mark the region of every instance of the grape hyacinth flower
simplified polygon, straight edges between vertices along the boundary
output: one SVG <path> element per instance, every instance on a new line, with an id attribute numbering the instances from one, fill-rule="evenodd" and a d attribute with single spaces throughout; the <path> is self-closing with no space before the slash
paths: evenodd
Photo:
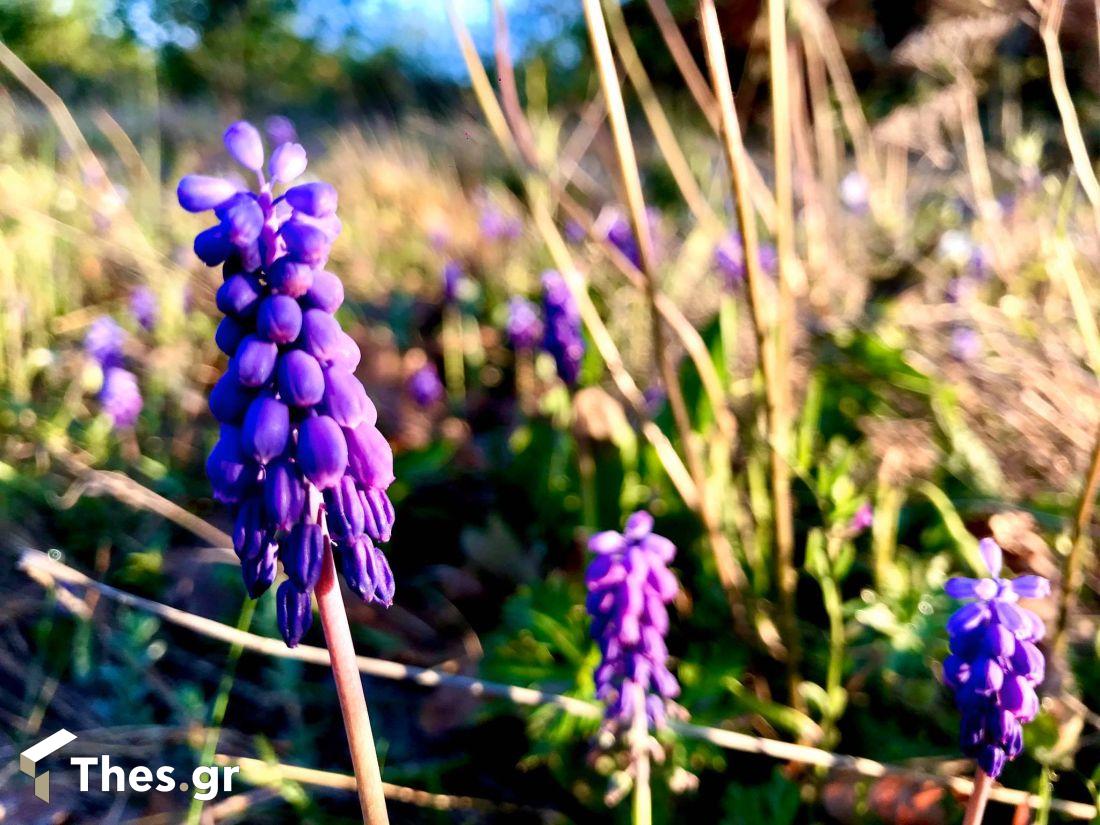
<path id="1" fill-rule="evenodd" d="M 134 425 L 143 407 L 143 402 L 136 376 L 131 372 L 121 367 L 111 366 L 104 371 L 103 383 L 98 396 L 103 412 L 110 418 L 113 426 L 117 429 L 128 428 Z"/>
<path id="2" fill-rule="evenodd" d="M 311 595 L 321 577 L 329 540 L 338 570 L 360 600 L 390 605 L 395 582 L 380 544 L 389 540 L 395 513 L 386 492 L 394 477 L 391 447 L 376 426 L 377 411 L 353 371 L 360 361 L 360 350 L 333 316 L 345 297 L 340 279 L 323 267 L 339 230 L 336 189 L 324 182 L 299 183 L 276 195 L 276 185 L 289 185 L 306 170 L 306 151 L 294 141 L 280 144 L 267 160 L 258 130 L 244 121 L 227 128 L 223 141 L 231 157 L 258 177 L 258 191 L 241 191 L 229 180 L 198 175 L 184 176 L 178 187 L 179 204 L 192 213 L 213 210 L 218 222 L 195 237 L 195 253 L 209 266 L 222 265 L 224 280 L 215 299 L 224 316 L 215 334 L 217 345 L 230 357 L 226 371 L 210 392 L 210 409 L 221 425 L 220 438 L 206 463 L 215 498 L 232 506 L 235 516 L 234 543 L 248 592 L 256 599 L 274 583 L 279 561 L 288 578 L 277 591 L 277 619 L 287 645 L 296 646 L 312 623 Z"/>
<path id="3" fill-rule="evenodd" d="M 159 315 L 159 309 L 156 294 L 146 286 L 139 286 L 131 292 L 129 305 L 131 314 L 136 322 L 147 331 L 151 331 L 155 328 Z"/>
<path id="4" fill-rule="evenodd" d="M 961 714 L 961 748 L 965 755 L 975 758 L 982 771 L 993 780 L 1000 775 L 1005 765 L 1019 754 L 1023 747 L 1022 726 L 1035 718 L 1040 707 L 1035 688 L 1044 680 L 1045 660 L 1037 645 L 1046 632 L 1042 620 L 1033 612 L 1017 604 L 1020 598 L 1043 598 L 1051 592 L 1048 580 L 1032 574 L 1009 579 L 1000 578 L 1003 551 L 991 537 L 981 540 L 979 548 L 990 578 L 951 578 L 944 587 L 949 596 L 969 601 L 952 615 L 947 623 L 951 652 L 943 664 L 944 681 L 953 692 Z"/>
<path id="5" fill-rule="evenodd" d="M 595 555 L 586 572 L 587 597 L 586 608 L 592 619 L 591 634 L 600 647 L 601 662 L 594 674 L 598 698 L 606 704 L 604 728 L 615 733 L 629 730 L 635 725 L 661 727 L 665 724 L 668 702 L 679 695 L 679 684 L 667 667 L 668 653 L 665 641 L 670 622 L 666 605 L 672 601 L 679 589 L 677 579 L 668 567 L 677 550 L 670 540 L 653 533 L 653 518 L 647 511 L 637 511 L 627 519 L 624 532 L 606 531 L 593 535 L 588 548 Z"/>
<path id="6" fill-rule="evenodd" d="M 422 408 L 430 408 L 445 398 L 446 391 L 435 365 L 429 361 L 414 372 L 408 379 L 407 388 L 410 396 L 416 405 Z"/>
<path id="7" fill-rule="evenodd" d="M 479 228 L 482 236 L 486 241 L 513 240 L 519 237 L 522 232 L 522 222 L 517 218 L 509 215 L 491 202 L 486 202 L 482 208 L 479 221 Z"/>
<path id="8" fill-rule="evenodd" d="M 544 327 L 543 347 L 554 359 L 559 377 L 570 387 L 576 384 L 585 350 L 579 310 L 562 276 L 557 271 L 549 270 L 542 274 Z"/>
<path id="9" fill-rule="evenodd" d="M 287 117 L 283 115 L 272 115 L 265 119 L 264 124 L 264 130 L 268 137 L 274 144 L 279 145 L 297 141 L 297 133 L 293 122 Z"/>
<path id="10" fill-rule="evenodd" d="M 746 274 L 743 245 L 739 234 L 735 230 L 721 240 L 715 248 L 714 261 L 715 266 L 724 277 L 728 289 L 733 290 L 744 281 Z M 775 246 L 769 243 L 761 243 L 758 249 L 758 258 L 762 269 L 766 274 L 774 276 L 778 268 L 778 256 Z"/>
<path id="11" fill-rule="evenodd" d="M 454 304 L 462 297 L 466 287 L 467 277 L 462 267 L 457 261 L 449 260 L 442 269 L 442 277 L 444 301 L 449 304 Z"/>
<path id="12" fill-rule="evenodd" d="M 637 268 L 641 269 L 641 253 L 630 221 L 619 209 L 609 209 L 598 219 L 598 223 L 604 225 L 604 238 L 617 249 Z M 650 234 L 654 241 L 655 248 L 660 232 L 660 212 L 652 207 L 646 207 L 646 218 L 649 225 Z"/>
<path id="13" fill-rule="evenodd" d="M 86 354 L 95 361 L 105 370 L 111 367 L 121 366 L 123 358 L 123 349 L 127 336 L 125 331 L 112 317 L 104 315 L 97 318 L 90 326 L 84 338 L 83 347 Z"/>
<path id="14" fill-rule="evenodd" d="M 508 342 L 512 348 L 518 351 L 531 350 L 537 345 L 543 334 L 543 326 L 536 307 L 532 302 L 521 296 L 513 296 L 510 300 L 508 306 L 508 315 L 505 332 Z"/>

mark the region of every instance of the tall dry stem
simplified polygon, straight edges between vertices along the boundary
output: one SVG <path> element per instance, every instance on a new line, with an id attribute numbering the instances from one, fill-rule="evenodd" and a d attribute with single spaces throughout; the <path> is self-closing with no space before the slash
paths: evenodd
<path id="1" fill-rule="evenodd" d="M 747 588 L 745 576 L 721 527 L 720 517 L 708 492 L 706 468 L 700 453 L 658 306 L 655 254 L 636 157 L 604 18 L 599 0 L 582 0 L 603 94 L 606 101 L 621 178 L 644 277 L 644 295 L 650 311 L 651 331 L 654 351 L 685 458 L 696 492 L 697 508 L 713 552 L 720 581 L 726 593 L 735 621 L 742 633 L 749 633 L 749 627 L 742 597 Z"/>

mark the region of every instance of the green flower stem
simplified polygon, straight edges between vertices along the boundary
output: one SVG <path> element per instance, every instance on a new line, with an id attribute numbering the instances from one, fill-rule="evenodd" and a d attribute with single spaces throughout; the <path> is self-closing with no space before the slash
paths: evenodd
<path id="1" fill-rule="evenodd" d="M 200 767 L 212 765 L 218 746 L 221 728 L 234 682 L 238 662 L 244 648 L 239 640 L 231 645 L 212 708 L 209 726 L 199 762 Z M 246 596 L 240 609 L 236 629 L 244 634 L 249 630 L 254 615 L 256 601 Z M 188 825 L 197 825 L 201 822 L 204 801 L 194 796 L 189 807 L 187 819 Z"/>

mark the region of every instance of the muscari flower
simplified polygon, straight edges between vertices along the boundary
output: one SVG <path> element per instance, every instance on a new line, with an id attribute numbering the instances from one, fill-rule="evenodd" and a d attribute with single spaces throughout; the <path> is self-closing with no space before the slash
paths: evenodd
<path id="1" fill-rule="evenodd" d="M 111 420 L 114 428 L 129 428 L 135 424 L 143 406 L 143 401 L 136 377 L 132 372 L 117 366 L 105 368 L 102 386 L 98 397 L 103 411 Z"/>
<path id="2" fill-rule="evenodd" d="M 1045 660 L 1037 645 L 1046 633 L 1040 617 L 1017 603 L 1022 598 L 1042 598 L 1050 593 L 1049 581 L 1036 575 L 1023 575 L 1010 580 L 999 577 L 1002 566 L 1002 550 L 992 538 L 985 538 L 978 546 L 991 577 L 978 579 L 952 578 L 944 585 L 948 596 L 969 601 L 951 616 L 947 624 L 951 653 L 943 663 L 944 681 L 952 690 L 961 713 L 961 749 L 966 755 L 976 759 L 980 768 L 993 779 L 1000 775 L 1006 762 L 1015 758 L 1023 748 L 1022 725 L 1034 719 L 1040 707 L 1035 689 L 1044 679 Z"/>
<path id="3" fill-rule="evenodd" d="M 959 361 L 967 362 L 972 361 L 980 355 L 982 347 L 981 337 L 973 328 L 961 324 L 954 327 L 951 333 L 949 348 L 951 356 Z"/>
<path id="4" fill-rule="evenodd" d="M 638 714 L 646 714 L 647 725 L 662 726 L 666 719 L 667 703 L 679 694 L 678 682 L 668 669 L 668 652 L 665 639 L 669 626 L 667 606 L 679 590 L 677 579 L 667 566 L 677 552 L 671 541 L 653 533 L 653 517 L 645 511 L 637 511 L 628 518 L 624 532 L 608 531 L 595 534 L 588 544 L 594 557 L 586 572 L 587 597 L 586 607 L 592 619 L 591 634 L 600 647 L 601 662 L 594 674 L 598 698 L 606 704 L 605 727 L 613 732 L 629 730 Z"/>
<path id="5" fill-rule="evenodd" d="M 449 260 L 445 264 L 442 270 L 442 276 L 444 301 L 449 304 L 455 303 L 462 297 L 467 282 L 467 278 L 464 269 L 457 261 Z"/>
<path id="6" fill-rule="evenodd" d="M 90 326 L 84 338 L 83 346 L 85 353 L 99 364 L 101 368 L 105 370 L 112 367 L 121 365 L 123 358 L 123 347 L 127 336 L 125 330 L 109 316 L 104 315 L 97 318 Z"/>
<path id="7" fill-rule="evenodd" d="M 563 278 L 557 271 L 549 270 L 542 274 L 544 327 L 543 347 L 554 359 L 559 377 L 567 384 L 571 386 L 577 382 L 585 348 L 579 311 Z"/>
<path id="8" fill-rule="evenodd" d="M 483 206 L 480 214 L 479 227 L 482 236 L 486 241 L 513 240 L 519 237 L 522 231 L 522 222 L 517 218 L 509 215 L 491 202 L 487 202 Z"/>
<path id="9" fill-rule="evenodd" d="M 288 117 L 281 115 L 272 115 L 265 119 L 264 124 L 264 130 L 270 140 L 276 145 L 280 145 L 297 141 L 297 133 L 293 122 Z"/>
<path id="10" fill-rule="evenodd" d="M 613 209 L 605 213 L 608 217 L 601 217 L 600 223 L 605 223 L 604 237 L 626 257 L 627 257 L 636 268 L 641 268 L 641 253 L 630 221 L 620 210 Z M 657 243 L 660 227 L 660 212 L 652 207 L 647 207 L 646 216 L 653 244 Z"/>
<path id="11" fill-rule="evenodd" d="M 535 348 L 543 333 L 543 326 L 536 307 L 532 302 L 521 296 L 513 296 L 510 300 L 508 306 L 508 314 L 505 331 L 508 342 L 514 350 L 529 350 Z"/>
<path id="12" fill-rule="evenodd" d="M 210 408 L 221 425 L 220 437 L 206 463 L 215 498 L 232 506 L 235 517 L 233 540 L 249 595 L 256 599 L 274 583 L 280 561 L 287 578 L 277 591 L 277 618 L 287 645 L 296 646 L 312 622 L 311 595 L 322 571 L 326 534 L 331 541 L 336 565 L 351 589 L 365 602 L 392 603 L 395 581 L 379 544 L 388 541 L 395 516 L 386 491 L 393 479 L 392 451 L 376 425 L 377 411 L 353 372 L 362 354 L 333 315 L 345 298 L 340 278 L 324 269 L 331 244 L 340 230 L 335 188 L 324 182 L 300 183 L 276 195 L 274 185 L 292 183 L 306 168 L 306 152 L 295 142 L 282 143 L 270 156 L 264 176 L 264 149 L 258 130 L 243 121 L 228 127 L 223 141 L 236 162 L 258 174 L 258 192 L 244 192 L 224 179 L 189 174 L 179 182 L 180 205 L 192 212 L 213 210 L 219 222 L 195 237 L 195 251 L 207 265 L 223 265 L 224 282 L 216 294 L 216 305 L 225 315 L 216 332 L 216 343 L 230 358 L 226 372 L 210 391 Z"/>
<path id="13" fill-rule="evenodd" d="M 139 286 L 132 291 L 130 297 L 130 311 L 136 322 L 147 331 L 153 330 L 158 320 L 159 312 L 157 297 L 152 290 L 144 286 Z"/>
<path id="14" fill-rule="evenodd" d="M 407 388 L 410 396 L 417 405 L 422 408 L 428 408 L 433 406 L 445 397 L 446 392 L 435 365 L 429 361 L 415 371 L 409 378 L 407 382 Z"/>
<path id="15" fill-rule="evenodd" d="M 733 230 L 720 241 L 714 250 L 714 264 L 725 278 L 727 288 L 733 289 L 743 282 L 746 274 L 743 245 L 739 233 Z M 778 266 L 778 255 L 774 245 L 764 242 L 758 248 L 758 259 L 762 269 L 766 274 L 775 276 Z"/>

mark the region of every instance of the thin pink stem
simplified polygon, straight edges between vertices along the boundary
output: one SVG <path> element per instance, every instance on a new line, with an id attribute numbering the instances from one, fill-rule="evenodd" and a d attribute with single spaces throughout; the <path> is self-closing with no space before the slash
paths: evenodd
<path id="1" fill-rule="evenodd" d="M 994 780 L 979 767 L 974 778 L 974 787 L 970 797 L 964 818 L 963 825 L 980 825 L 983 819 L 985 810 Z"/>
<path id="2" fill-rule="evenodd" d="M 336 574 L 330 543 L 326 540 L 325 553 L 321 576 L 315 592 L 348 741 L 364 823 L 368 825 L 388 825 L 389 821 L 383 791 L 373 736 L 350 630 Z"/>

